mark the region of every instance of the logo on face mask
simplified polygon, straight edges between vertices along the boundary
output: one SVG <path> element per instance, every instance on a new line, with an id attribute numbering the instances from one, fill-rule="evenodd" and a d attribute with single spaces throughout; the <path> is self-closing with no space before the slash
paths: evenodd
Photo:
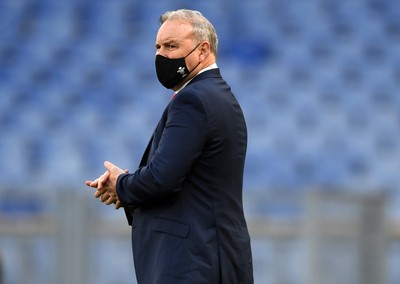
<path id="1" fill-rule="evenodd" d="M 182 78 L 186 76 L 188 74 L 185 74 L 185 69 L 187 68 L 183 67 L 179 67 L 177 71 L 177 73 L 181 74 L 182 76 Z"/>

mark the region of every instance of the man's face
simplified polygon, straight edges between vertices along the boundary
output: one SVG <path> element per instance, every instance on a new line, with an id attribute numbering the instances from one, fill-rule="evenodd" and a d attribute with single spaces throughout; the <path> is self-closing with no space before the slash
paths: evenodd
<path id="1" fill-rule="evenodd" d="M 171 19 L 173 20 L 168 20 L 161 25 L 158 32 L 155 45 L 156 49 L 156 55 L 161 55 L 165 57 L 173 59 L 187 56 L 194 48 L 193 33 L 193 28 L 190 23 L 175 19 Z M 190 71 L 192 67 L 197 65 L 199 61 L 196 51 L 195 51 L 186 58 L 186 63 Z"/>

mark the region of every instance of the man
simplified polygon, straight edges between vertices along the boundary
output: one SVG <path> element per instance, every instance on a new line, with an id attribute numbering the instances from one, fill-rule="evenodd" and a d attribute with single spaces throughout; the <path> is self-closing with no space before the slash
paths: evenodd
<path id="1" fill-rule="evenodd" d="M 164 283 L 168 284 L 191 283 L 213 283 L 240 284 L 253 283 L 250 241 L 242 205 L 242 183 L 247 141 L 247 131 L 242 111 L 230 88 L 222 78 L 216 63 L 218 39 L 213 25 L 197 11 L 179 10 L 166 13 L 160 17 L 160 26 L 156 40 L 156 71 L 159 81 L 167 88 L 174 90 L 175 94 L 166 108 L 154 132 L 138 169 L 133 173 L 128 173 L 109 162 L 105 162 L 106 172 L 94 181 L 86 181 L 87 185 L 97 189 L 95 195 L 108 205 L 115 203 L 115 208 L 124 207 L 128 221 L 132 228 L 132 243 L 137 282 L 141 284 Z"/>

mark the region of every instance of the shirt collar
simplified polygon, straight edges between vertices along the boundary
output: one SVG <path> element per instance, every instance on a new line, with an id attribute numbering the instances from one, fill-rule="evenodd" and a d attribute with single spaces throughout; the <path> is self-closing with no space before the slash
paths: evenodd
<path id="1" fill-rule="evenodd" d="M 185 86 L 191 82 L 191 80 L 192 80 L 198 75 L 204 72 L 209 70 L 218 68 L 217 64 L 215 63 L 212 64 L 205 68 L 199 71 L 197 75 L 192 78 L 188 81 L 180 88 L 175 92 L 175 94 L 179 93 L 184 87 L 187 87 Z"/>

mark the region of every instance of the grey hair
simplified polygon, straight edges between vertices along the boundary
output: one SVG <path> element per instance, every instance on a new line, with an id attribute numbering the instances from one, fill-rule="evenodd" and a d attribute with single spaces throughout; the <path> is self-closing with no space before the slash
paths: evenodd
<path id="1" fill-rule="evenodd" d="M 175 11 L 168 11 L 161 15 L 159 19 L 159 24 L 161 25 L 165 22 L 170 19 L 176 19 L 183 20 L 187 21 L 192 24 L 193 27 L 194 37 L 198 43 L 205 40 L 209 42 L 211 51 L 217 57 L 218 47 L 218 37 L 216 31 L 214 27 L 209 20 L 204 17 L 201 12 L 193 10 L 180 9 Z"/>

